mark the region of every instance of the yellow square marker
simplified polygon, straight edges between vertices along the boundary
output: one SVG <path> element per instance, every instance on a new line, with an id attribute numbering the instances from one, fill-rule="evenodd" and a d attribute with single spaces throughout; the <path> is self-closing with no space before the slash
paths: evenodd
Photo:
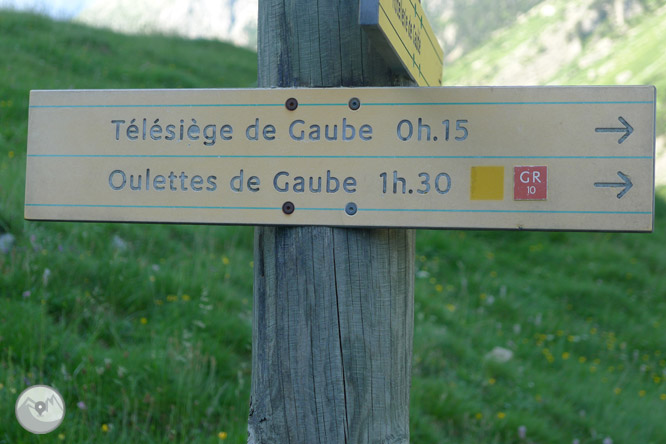
<path id="1" fill-rule="evenodd" d="M 504 166 L 476 166 L 471 168 L 471 177 L 470 200 L 504 200 Z"/>

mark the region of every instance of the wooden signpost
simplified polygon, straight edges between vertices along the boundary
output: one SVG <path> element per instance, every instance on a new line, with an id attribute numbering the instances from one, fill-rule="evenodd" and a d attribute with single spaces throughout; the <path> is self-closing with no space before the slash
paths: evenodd
<path id="1" fill-rule="evenodd" d="M 413 324 L 414 232 L 405 227 L 652 231 L 654 194 L 655 87 L 413 88 L 407 74 L 420 85 L 441 85 L 442 54 L 419 3 L 412 0 L 337 1 L 266 0 L 259 2 L 258 86 L 255 90 L 33 91 L 30 103 L 25 218 L 36 220 L 255 224 L 252 390 L 248 428 L 250 444 L 285 443 L 408 443 Z"/>
<path id="2" fill-rule="evenodd" d="M 33 91 L 31 97 L 25 218 L 100 221 L 136 221 L 266 225 L 306 225 L 395 227 L 652 231 L 654 181 L 655 87 L 371 88 L 207 90 L 73 91 Z"/>

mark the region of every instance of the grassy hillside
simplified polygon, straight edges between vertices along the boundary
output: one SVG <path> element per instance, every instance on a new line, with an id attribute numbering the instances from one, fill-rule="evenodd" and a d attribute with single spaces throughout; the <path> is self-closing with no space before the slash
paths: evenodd
<path id="1" fill-rule="evenodd" d="M 245 443 L 251 362 L 252 229 L 247 227 L 57 223 L 26 222 L 22 219 L 28 90 L 41 88 L 145 88 L 253 86 L 256 76 L 256 55 L 219 43 L 155 37 L 127 37 L 23 14 L 0 12 L 0 234 L 11 234 L 16 240 L 0 253 L 0 444 L 53 442 L 82 443 Z M 648 235 L 591 233 L 532 233 L 420 231 L 417 237 L 414 357 L 411 417 L 413 443 L 571 443 L 601 443 L 609 436 L 614 443 L 666 443 L 666 400 L 666 262 L 666 190 L 659 191 L 655 233 Z M 23 431 L 14 420 L 13 408 L 20 390 L 37 382 L 56 386 L 66 399 L 67 416 L 59 430 L 40 438 Z M 491 358 L 497 346 L 505 359 Z"/>
<path id="2" fill-rule="evenodd" d="M 17 240 L 9 253 L 0 255 L 0 443 L 35 442 L 127 442 L 220 442 L 219 433 L 226 433 L 229 442 L 245 442 L 249 392 L 251 328 L 252 234 L 249 228 L 128 225 L 24 223 L 23 203 L 28 94 L 30 89 L 105 88 L 250 87 L 256 82 L 256 54 L 221 43 L 158 37 L 133 38 L 35 16 L 0 12 L 0 119 L 0 232 L 11 233 Z M 66 421 L 53 435 L 40 439 L 23 431 L 13 417 L 14 401 L 24 386 L 40 382 L 55 385 L 63 394 L 68 407 Z"/>
<path id="3" fill-rule="evenodd" d="M 666 131 L 666 54 L 662 44 L 666 39 L 666 1 L 660 0 L 646 3 L 644 12 L 631 17 L 623 27 L 611 23 L 611 18 L 598 16 L 593 6 L 597 2 L 585 0 L 576 8 L 571 8 L 571 3 L 564 0 L 548 0 L 541 3 L 510 26 L 494 33 L 490 39 L 444 69 L 445 85 L 513 85 L 530 84 L 571 85 L 610 85 L 621 84 L 630 85 L 651 84 L 657 86 L 658 110 L 658 134 L 663 135 Z"/>
<path id="4" fill-rule="evenodd" d="M 479 47 L 485 46 L 495 32 L 513 28 L 516 23 L 520 24 L 526 13 L 535 8 L 538 10 L 544 7 L 549 10 L 553 4 L 564 4 L 559 0 L 488 0 L 484 1 L 454 0 L 427 0 L 422 3 L 435 33 L 444 46 L 445 63 L 455 61 L 461 56 Z M 590 11 L 589 19 L 582 22 L 581 30 L 596 22 L 619 22 L 633 19 L 636 15 L 649 14 L 665 4 L 663 0 L 579 0 L 575 2 L 568 2 L 570 9 Z"/>

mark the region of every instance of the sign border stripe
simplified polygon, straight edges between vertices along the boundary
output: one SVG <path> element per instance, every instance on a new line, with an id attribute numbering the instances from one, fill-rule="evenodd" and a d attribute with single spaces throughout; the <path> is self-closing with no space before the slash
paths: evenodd
<path id="1" fill-rule="evenodd" d="M 632 160 L 652 160 L 652 156 L 584 156 L 568 155 L 558 156 L 554 155 L 544 156 L 537 156 L 521 155 L 509 156 L 491 155 L 487 156 L 479 155 L 433 155 L 429 156 L 389 155 L 221 155 L 180 155 L 158 154 L 129 154 L 125 155 L 121 154 L 28 154 L 27 157 L 34 158 L 196 158 L 227 159 L 231 158 L 246 159 L 363 159 L 482 159 L 504 159 L 508 160 L 515 159 L 519 160 L 522 159 L 563 159 Z"/>
<path id="2" fill-rule="evenodd" d="M 484 209 L 415 209 L 383 208 L 358 208 L 358 212 L 430 212 L 453 213 L 500 213 L 523 214 L 579 214 L 583 215 L 587 214 L 648 215 L 653 213 L 646 211 L 601 211 L 579 210 L 506 210 Z M 25 206 L 32 207 L 88 208 L 116 208 L 155 209 L 199 209 L 222 210 L 282 210 L 282 207 L 253 207 L 231 206 L 192 206 L 170 205 L 134 205 L 112 204 L 50 204 L 26 203 Z M 344 212 L 346 208 L 328 208 L 306 207 L 298 207 L 297 210 L 310 211 L 339 211 Z"/>
<path id="3" fill-rule="evenodd" d="M 641 101 L 526 101 L 504 102 L 372 102 L 362 103 L 362 106 L 505 106 L 528 105 L 604 105 L 627 104 L 644 104 L 655 105 L 655 100 L 643 100 Z M 99 108 L 167 108 L 172 107 L 177 108 L 190 107 L 194 108 L 199 107 L 283 107 L 284 103 L 272 104 L 251 104 L 245 103 L 243 104 L 116 104 L 66 105 L 30 105 L 29 109 L 56 109 Z M 299 106 L 318 106 L 347 107 L 348 103 L 300 103 Z"/>

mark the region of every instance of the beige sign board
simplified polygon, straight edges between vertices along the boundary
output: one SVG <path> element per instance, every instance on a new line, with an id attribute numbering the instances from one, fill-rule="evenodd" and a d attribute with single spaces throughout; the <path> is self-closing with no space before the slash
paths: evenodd
<path id="1" fill-rule="evenodd" d="M 30 101 L 25 218 L 35 220 L 47 220 L 393 227 L 635 231 L 652 231 L 654 200 L 655 87 L 517 87 L 302 89 L 32 91 Z"/>
<path id="2" fill-rule="evenodd" d="M 367 32 L 376 48 L 389 62 L 395 69 L 399 64 L 419 86 L 442 86 L 443 58 L 443 51 L 427 18 L 419 0 L 360 0 L 360 23 Z M 391 63 L 397 59 L 400 63 Z"/>

